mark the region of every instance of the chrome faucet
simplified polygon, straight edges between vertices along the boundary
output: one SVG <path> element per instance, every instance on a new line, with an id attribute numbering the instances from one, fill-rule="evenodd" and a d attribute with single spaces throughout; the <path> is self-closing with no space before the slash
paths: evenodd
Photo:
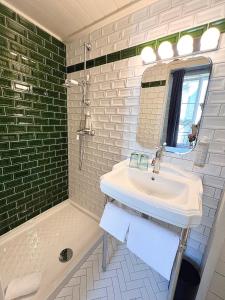
<path id="1" fill-rule="evenodd" d="M 155 156 L 152 161 L 151 165 L 153 166 L 153 173 L 158 174 L 159 174 L 160 169 L 160 165 L 161 159 L 163 155 L 164 150 L 165 152 L 166 143 L 162 143 L 164 144 L 158 148 L 157 149 Z"/>

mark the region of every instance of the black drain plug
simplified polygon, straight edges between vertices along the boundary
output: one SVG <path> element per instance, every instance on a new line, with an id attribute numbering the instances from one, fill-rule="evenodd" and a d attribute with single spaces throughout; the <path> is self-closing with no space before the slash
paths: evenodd
<path id="1" fill-rule="evenodd" d="M 63 249 L 60 253 L 59 257 L 59 261 L 63 263 L 66 262 L 67 262 L 72 258 L 73 254 L 73 253 L 72 249 L 68 248 Z"/>

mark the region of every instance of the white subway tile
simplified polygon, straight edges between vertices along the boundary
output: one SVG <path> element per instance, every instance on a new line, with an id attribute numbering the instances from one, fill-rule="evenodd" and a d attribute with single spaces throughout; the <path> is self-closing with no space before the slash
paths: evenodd
<path id="1" fill-rule="evenodd" d="M 225 14 L 225 7 L 224 5 L 220 5 L 222 6 L 211 7 L 208 9 L 198 13 L 195 18 L 195 24 L 198 25 L 205 23 L 207 23 L 216 20 L 224 18 Z"/>
<path id="2" fill-rule="evenodd" d="M 172 1 L 168 0 L 159 1 L 161 0 L 154 2 L 150 7 L 150 15 L 156 15 L 164 11 L 169 9 L 170 7 L 171 9 L 171 2 Z"/>
<path id="3" fill-rule="evenodd" d="M 192 12 L 196 11 L 201 10 L 205 8 L 209 7 L 210 1 L 208 0 L 203 1 L 201 0 L 194 0 L 190 1 L 185 4 L 184 3 L 183 10 L 184 14 L 194 13 Z"/>
<path id="4" fill-rule="evenodd" d="M 182 11 L 182 7 L 180 6 L 173 8 L 166 11 L 160 14 L 159 23 L 159 24 L 163 24 L 169 21 L 172 21 L 176 19 L 180 16 Z"/>

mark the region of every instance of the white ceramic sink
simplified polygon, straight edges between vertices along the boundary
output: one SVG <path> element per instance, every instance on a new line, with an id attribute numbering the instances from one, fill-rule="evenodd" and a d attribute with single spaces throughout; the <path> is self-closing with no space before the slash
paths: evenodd
<path id="1" fill-rule="evenodd" d="M 153 217 L 159 220 L 184 228 L 196 226 L 200 224 L 202 213 L 202 182 L 200 177 L 185 171 L 168 163 L 161 163 L 160 174 L 152 174 L 152 167 L 150 167 L 148 171 L 144 171 L 134 168 L 129 168 L 129 160 L 118 163 L 113 167 L 112 171 L 102 176 L 100 180 L 100 187 L 102 192 L 129 207 Z"/>

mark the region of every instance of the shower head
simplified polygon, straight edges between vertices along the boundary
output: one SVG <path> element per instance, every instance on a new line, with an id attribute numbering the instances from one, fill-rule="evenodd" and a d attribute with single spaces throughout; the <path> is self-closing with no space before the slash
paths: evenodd
<path id="1" fill-rule="evenodd" d="M 72 86 L 82 85 L 82 84 L 75 80 L 70 79 L 66 79 L 64 84 L 62 84 L 66 87 L 74 87 Z"/>

